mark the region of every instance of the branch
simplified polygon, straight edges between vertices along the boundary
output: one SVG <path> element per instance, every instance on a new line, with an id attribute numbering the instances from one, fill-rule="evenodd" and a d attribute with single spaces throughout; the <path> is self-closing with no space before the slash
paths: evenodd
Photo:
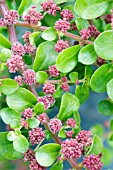
<path id="1" fill-rule="evenodd" d="M 49 27 L 43 26 L 32 26 L 29 24 L 21 21 L 17 21 L 16 25 L 19 26 L 24 26 L 22 27 L 30 28 L 36 30 L 44 31 Z M 86 44 L 93 44 L 93 42 L 89 40 L 83 40 L 82 37 L 75 34 L 74 34 L 67 32 L 62 34 L 66 35 L 65 36 L 73 39 L 77 41 L 80 41 L 81 43 L 81 41 L 85 43 Z"/>
<path id="2" fill-rule="evenodd" d="M 16 33 L 14 25 L 10 25 L 12 26 L 7 26 L 9 35 L 9 40 L 10 38 L 11 43 L 13 43 L 17 41 Z M 5 1 L 4 0 L 0 0 L 0 10 L 3 17 L 4 17 L 7 12 L 8 12 L 8 8 Z"/>

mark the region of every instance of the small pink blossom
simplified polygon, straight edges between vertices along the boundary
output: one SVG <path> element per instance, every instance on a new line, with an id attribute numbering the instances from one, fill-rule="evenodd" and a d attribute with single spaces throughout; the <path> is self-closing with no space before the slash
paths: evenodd
<path id="1" fill-rule="evenodd" d="M 51 94 L 55 93 L 56 89 L 55 91 L 55 85 L 48 83 L 46 85 L 45 83 L 43 88 L 44 94 Z"/>
<path id="2" fill-rule="evenodd" d="M 22 37 L 24 40 L 24 42 L 29 43 L 29 37 L 31 33 L 30 31 L 26 31 L 24 35 Z"/>
<path id="3" fill-rule="evenodd" d="M 66 122 L 67 125 L 74 128 L 76 127 L 76 122 L 73 118 L 69 118 Z"/>
<path id="4" fill-rule="evenodd" d="M 33 112 L 31 108 L 28 108 L 24 110 L 23 117 L 27 119 L 31 118 L 33 116 Z"/>
<path id="5" fill-rule="evenodd" d="M 43 124 L 47 121 L 47 117 L 46 113 L 43 113 L 38 116 L 37 115 L 37 119 L 41 122 L 39 123 Z"/>
<path id="6" fill-rule="evenodd" d="M 63 83 L 62 82 L 61 87 L 65 92 L 68 92 L 69 91 L 69 87 L 68 83 Z"/>
<path id="7" fill-rule="evenodd" d="M 66 42 L 68 41 L 58 40 L 56 45 L 54 47 L 57 52 L 61 52 L 65 49 L 69 47 L 68 43 Z"/>
<path id="8" fill-rule="evenodd" d="M 84 28 L 80 31 L 80 35 L 81 35 L 83 40 L 89 39 L 91 35 L 90 32 L 90 30 L 85 28 Z"/>
<path id="9" fill-rule="evenodd" d="M 23 118 L 21 118 L 20 121 L 21 126 L 24 127 L 26 128 L 24 129 L 28 129 L 28 122 L 25 122 L 27 121 Z"/>
<path id="10" fill-rule="evenodd" d="M 65 32 L 70 29 L 70 23 L 66 21 L 59 19 L 60 20 L 56 21 L 55 26 L 53 27 L 55 27 L 57 31 Z"/>
<path id="11" fill-rule="evenodd" d="M 48 99 L 47 100 L 46 96 L 42 96 L 44 97 L 39 97 L 38 100 L 38 102 L 42 102 L 44 105 L 46 111 L 50 106 L 50 103 Z"/>
<path id="12" fill-rule="evenodd" d="M 52 133 L 56 133 L 60 131 L 58 130 L 60 130 L 62 126 L 62 122 L 58 119 L 56 118 L 52 118 L 54 119 L 51 119 L 49 123 L 49 127 Z"/>
<path id="13" fill-rule="evenodd" d="M 74 133 L 72 130 L 66 132 L 66 137 L 68 138 L 72 138 Z"/>
<path id="14" fill-rule="evenodd" d="M 26 53 L 30 55 L 34 55 L 36 51 L 36 49 L 35 45 L 30 45 L 32 44 L 28 43 L 24 45 L 25 54 Z"/>
<path id="15" fill-rule="evenodd" d="M 22 86 L 23 80 L 22 76 L 19 75 L 14 78 L 14 80 L 19 84 L 17 85 Z"/>
<path id="16" fill-rule="evenodd" d="M 35 157 L 34 151 L 30 148 L 24 153 L 24 162 L 30 161 L 29 162 L 33 160 Z"/>
<path id="17" fill-rule="evenodd" d="M 26 53 L 25 52 L 23 45 L 19 42 L 16 42 L 12 44 L 12 49 L 11 47 L 12 53 L 12 54 L 22 56 Z"/>
<path id="18" fill-rule="evenodd" d="M 28 85 L 32 85 L 32 84 L 36 83 L 36 75 L 35 71 L 31 69 L 28 69 L 23 72 L 23 77 L 24 83 Z"/>
<path id="19" fill-rule="evenodd" d="M 6 25 L 11 25 L 16 24 L 17 19 L 18 21 L 19 16 L 17 11 L 13 10 L 9 10 L 8 13 L 7 11 L 4 17 L 4 21 Z"/>
<path id="20" fill-rule="evenodd" d="M 60 74 L 60 72 L 56 69 L 56 65 L 51 66 L 49 67 L 49 71 L 48 71 L 50 75 L 54 77 L 58 77 Z"/>
<path id="21" fill-rule="evenodd" d="M 63 10 L 60 14 L 62 19 L 66 21 L 71 21 L 74 17 L 74 16 L 71 11 L 70 12 L 67 8 L 66 10 Z"/>

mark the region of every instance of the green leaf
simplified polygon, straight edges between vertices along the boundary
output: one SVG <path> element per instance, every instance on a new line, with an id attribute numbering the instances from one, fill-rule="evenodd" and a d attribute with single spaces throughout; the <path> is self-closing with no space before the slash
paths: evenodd
<path id="1" fill-rule="evenodd" d="M 92 44 L 88 45 L 87 45 L 80 50 L 78 57 L 79 62 L 80 62 L 85 65 L 90 65 L 94 63 L 94 61 L 95 63 L 97 59 L 97 55 L 94 49 L 94 45 Z"/>
<path id="2" fill-rule="evenodd" d="M 55 28 L 51 27 L 49 28 L 48 28 L 42 33 L 42 37 L 44 40 L 51 41 L 55 40 L 57 36 L 57 32 Z"/>
<path id="3" fill-rule="evenodd" d="M 88 98 L 90 94 L 90 93 L 89 89 L 87 85 L 84 86 L 87 86 L 85 89 L 87 88 L 87 90 L 84 94 L 84 90 L 83 91 L 84 85 L 83 87 L 82 87 L 78 85 L 77 84 L 75 91 L 75 95 L 79 100 L 80 104 L 84 103 Z"/>
<path id="4" fill-rule="evenodd" d="M 102 151 L 102 156 L 101 160 L 104 166 L 109 166 L 112 162 L 112 150 L 111 150 L 107 148 L 103 148 Z M 106 155 L 107 155 L 107 156 L 106 157 Z"/>
<path id="5" fill-rule="evenodd" d="M 0 56 L 0 60 L 5 63 L 7 60 L 7 59 L 11 57 L 11 50 L 5 48 L 1 50 Z"/>
<path id="6" fill-rule="evenodd" d="M 78 18 L 78 16 L 75 21 L 76 23 L 77 29 L 80 31 L 84 28 L 88 29 L 89 24 L 87 20 L 82 18 Z"/>
<path id="7" fill-rule="evenodd" d="M 66 93 L 64 94 L 63 94 L 61 102 L 61 104 L 59 112 L 57 118 L 61 120 L 65 120 L 69 118 L 73 111 L 78 111 L 80 105 L 79 101 L 77 97 L 70 93 Z M 68 106 L 67 104 L 68 102 Z"/>
<path id="8" fill-rule="evenodd" d="M 34 45 L 36 43 L 37 39 L 41 32 L 32 32 L 34 33 L 30 34 L 29 38 L 31 46 L 32 45 Z"/>
<path id="9" fill-rule="evenodd" d="M 52 165 L 56 159 L 59 154 L 61 147 L 59 144 L 49 143 L 51 144 L 46 144 L 42 146 L 38 149 L 37 148 L 36 154 L 36 158 L 38 163 L 42 166 L 47 167 Z"/>
<path id="10" fill-rule="evenodd" d="M 111 100 L 113 101 L 113 79 L 112 79 L 108 82 L 107 87 L 107 93 Z"/>
<path id="11" fill-rule="evenodd" d="M 92 128 L 91 126 L 91 129 L 90 129 L 93 135 L 97 135 L 101 137 L 102 137 L 102 136 L 104 133 L 104 129 L 102 125 L 98 124 L 96 126 L 95 124 Z"/>
<path id="12" fill-rule="evenodd" d="M 26 65 L 32 65 L 32 57 L 28 55 L 24 55 L 23 58 L 24 61 Z"/>
<path id="13" fill-rule="evenodd" d="M 18 136 L 17 137 L 13 142 L 13 146 L 15 150 L 21 153 L 25 153 L 29 147 L 29 144 L 27 139 L 22 135 Z"/>
<path id="14" fill-rule="evenodd" d="M 77 54 L 80 49 L 80 46 L 78 45 L 74 46 L 68 48 L 64 50 L 59 54 L 56 62 L 56 66 L 59 71 L 63 73 L 67 73 L 71 71 L 76 65 L 78 60 L 77 58 Z"/>
<path id="15" fill-rule="evenodd" d="M 93 73 L 93 69 L 92 66 L 88 65 L 85 67 L 85 78 L 90 78 L 91 77 Z"/>
<path id="16" fill-rule="evenodd" d="M 63 163 L 61 162 L 56 162 L 51 168 L 50 170 L 63 170 Z"/>
<path id="17" fill-rule="evenodd" d="M 110 2 L 109 2 L 110 0 L 94 0 L 96 1 L 92 0 L 76 0 L 75 6 L 75 10 L 78 15 L 83 18 L 88 19 L 93 19 L 98 17 L 99 16 L 100 16 L 105 13 L 110 4 Z"/>
<path id="18" fill-rule="evenodd" d="M 102 152 L 103 144 L 101 140 L 101 138 L 96 135 L 94 135 L 92 144 L 90 149 L 87 154 L 88 155 L 93 154 L 98 155 Z"/>
<path id="19" fill-rule="evenodd" d="M 11 124 L 14 119 L 15 121 L 15 119 L 19 121 L 21 118 L 21 117 L 20 113 L 15 110 L 14 110 L 11 108 L 3 108 L 5 109 L 0 110 L 0 114 L 3 121 L 4 122 L 7 124 Z"/>
<path id="20" fill-rule="evenodd" d="M 10 49 L 11 48 L 11 44 L 9 40 L 7 40 L 0 32 L 0 46 L 4 47 L 5 48 L 9 48 Z"/>
<path id="21" fill-rule="evenodd" d="M 91 87 L 93 91 L 98 92 L 106 92 L 107 84 L 113 77 L 112 66 L 111 64 L 104 64 L 104 65 L 98 68 L 94 73 L 91 78 Z"/>
<path id="22" fill-rule="evenodd" d="M 34 108 L 34 112 L 37 114 L 40 114 L 44 112 L 45 110 L 44 103 L 42 102 L 40 102 L 36 104 Z"/>
<path id="23" fill-rule="evenodd" d="M 8 132 L 1 132 L 0 135 L 0 151 L 1 155 L 5 157 L 7 159 L 11 160 L 15 160 L 23 156 L 22 155 L 22 154 L 18 152 L 15 150 L 14 151 L 13 144 L 12 142 L 7 140 L 7 136 Z"/>
<path id="24" fill-rule="evenodd" d="M 56 62 L 57 55 L 58 55 L 54 48 L 55 43 L 47 41 L 48 42 L 44 42 L 39 45 L 37 49 L 36 56 L 33 66 L 33 68 L 35 71 L 44 70 L 48 69 L 49 67 L 50 66 L 55 64 Z"/>
<path id="25" fill-rule="evenodd" d="M 113 142 L 113 133 L 111 133 L 109 139 L 109 140 Z"/>
<path id="26" fill-rule="evenodd" d="M 65 2 L 68 2 L 68 0 L 55 0 L 53 1 L 57 4 L 61 4 Z"/>
<path id="27" fill-rule="evenodd" d="M 94 43 L 94 47 L 97 54 L 102 58 L 108 60 L 113 60 L 113 45 L 112 41 L 113 37 L 113 31 L 111 30 L 107 30 L 109 31 L 106 31 L 100 34 L 97 38 Z"/>
<path id="28" fill-rule="evenodd" d="M 10 131 L 7 135 L 8 142 L 9 141 L 14 141 L 17 137 L 14 132 L 15 131 Z"/>
<path id="29" fill-rule="evenodd" d="M 2 79 L 1 82 L 0 91 L 6 95 L 8 95 L 14 93 L 18 88 L 18 83 L 15 81 L 11 79 L 7 78 L 6 79 Z"/>
<path id="30" fill-rule="evenodd" d="M 78 73 L 76 72 L 71 72 L 69 75 L 69 77 L 72 83 L 76 83 L 76 81 L 78 77 Z"/>
<path id="31" fill-rule="evenodd" d="M 58 135 L 60 138 L 66 138 L 66 133 L 64 127 L 62 127 L 59 132 Z"/>
<path id="32" fill-rule="evenodd" d="M 108 116 L 112 114 L 113 112 L 113 103 L 109 100 L 103 100 L 98 103 L 98 108 L 99 112 L 105 116 Z"/>
<path id="33" fill-rule="evenodd" d="M 112 132 L 113 130 L 113 118 L 110 122 L 110 128 Z"/>
<path id="34" fill-rule="evenodd" d="M 27 120 L 29 128 L 35 128 L 39 126 L 40 122 L 38 119 L 34 118 L 31 118 Z"/>
<path id="35" fill-rule="evenodd" d="M 38 83 L 42 84 L 46 83 L 45 82 L 48 78 L 48 74 L 46 72 L 42 71 L 38 71 L 36 74 L 36 79 Z"/>
<path id="36" fill-rule="evenodd" d="M 17 119 L 13 119 L 10 124 L 10 127 L 13 129 L 21 128 L 19 127 L 21 126 L 19 121 Z"/>
<path id="37" fill-rule="evenodd" d="M 6 69 L 6 64 L 4 63 L 0 63 L 0 74 L 3 70 L 4 72 L 5 67 Z"/>
<path id="38" fill-rule="evenodd" d="M 17 91 L 16 91 L 12 94 L 6 97 L 8 98 L 6 98 L 8 106 L 20 112 L 27 108 L 32 106 L 36 104 L 37 100 L 37 98 L 29 91 L 23 88 L 18 88 Z"/>

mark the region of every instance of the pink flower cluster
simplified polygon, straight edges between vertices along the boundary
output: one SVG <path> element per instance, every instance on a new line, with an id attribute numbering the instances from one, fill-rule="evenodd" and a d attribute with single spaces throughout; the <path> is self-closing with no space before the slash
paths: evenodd
<path id="1" fill-rule="evenodd" d="M 23 117 L 26 119 L 28 119 L 32 117 L 33 113 L 32 109 L 30 108 L 28 108 L 24 110 Z"/>
<path id="2" fill-rule="evenodd" d="M 60 74 L 60 72 L 56 69 L 56 65 L 52 65 L 54 66 L 50 66 L 48 72 L 50 73 L 48 74 L 54 77 L 58 77 Z"/>
<path id="3" fill-rule="evenodd" d="M 28 132 L 30 141 L 32 145 L 39 144 L 45 137 L 45 135 L 43 131 L 42 132 L 42 128 L 38 127 L 34 129 L 33 129 Z"/>
<path id="4" fill-rule="evenodd" d="M 29 148 L 24 154 L 24 162 L 25 162 L 29 161 L 30 163 L 29 168 L 30 166 L 30 170 L 46 170 L 46 168 L 41 166 L 42 165 L 39 165 L 35 157 L 35 154 L 33 150 Z"/>
<path id="5" fill-rule="evenodd" d="M 55 27 L 57 31 L 65 32 L 70 29 L 70 23 L 67 21 L 66 21 L 59 19 L 60 20 L 56 21 L 55 26 L 53 27 Z"/>
<path id="6" fill-rule="evenodd" d="M 45 83 L 43 88 L 44 94 L 51 94 L 55 93 L 56 89 L 55 91 L 55 85 L 48 83 L 46 85 Z"/>
<path id="7" fill-rule="evenodd" d="M 69 118 L 66 122 L 66 124 L 70 127 L 71 127 L 75 128 L 76 126 L 76 122 L 73 118 Z"/>
<path id="8" fill-rule="evenodd" d="M 10 73 L 14 73 L 20 69 L 22 69 L 24 67 L 24 63 L 22 57 L 18 55 L 12 55 L 12 57 L 7 60 L 6 65 L 6 66 L 10 67 L 8 68 Z"/>
<path id="9" fill-rule="evenodd" d="M 98 57 L 97 62 L 98 65 L 100 66 L 106 63 L 106 60 L 105 60 L 100 57 Z"/>
<path id="10" fill-rule="evenodd" d="M 51 95 L 45 95 L 47 96 L 40 97 L 38 98 L 38 102 L 43 102 L 44 104 L 45 110 L 46 110 L 55 103 L 55 100 L 53 96 Z"/>
<path id="11" fill-rule="evenodd" d="M 65 159 L 78 159 L 82 156 L 83 146 L 81 143 L 77 143 L 79 142 L 75 139 L 67 139 L 64 141 L 63 142 L 61 145 L 61 152 L 64 156 Z"/>
<path id="12" fill-rule="evenodd" d="M 90 30 L 85 28 L 84 28 L 80 31 L 80 35 L 81 35 L 83 40 L 89 39 L 91 37 Z"/>
<path id="13" fill-rule="evenodd" d="M 66 9 L 67 10 L 63 10 L 60 14 L 62 19 L 66 21 L 71 21 L 74 17 L 74 16 L 70 10 Z"/>
<path id="14" fill-rule="evenodd" d="M 28 69 L 24 71 L 23 74 L 23 79 L 25 83 L 25 84 L 30 85 L 36 83 L 36 75 L 35 71 L 31 69 Z"/>
<path id="15" fill-rule="evenodd" d="M 44 124 L 47 120 L 47 118 L 46 113 L 43 113 L 38 116 L 37 115 L 37 119 L 41 122 L 39 123 Z"/>
<path id="16" fill-rule="evenodd" d="M 31 33 L 30 31 L 26 31 L 24 35 L 22 37 L 24 40 L 24 42 L 29 43 L 29 37 Z"/>
<path id="17" fill-rule="evenodd" d="M 30 45 L 32 44 L 28 43 L 24 45 L 25 54 L 26 53 L 30 55 L 34 55 L 36 51 L 36 49 L 35 45 Z"/>
<path id="18" fill-rule="evenodd" d="M 43 11 L 45 11 L 49 14 L 55 16 L 56 16 L 56 12 L 61 10 L 61 8 L 57 6 L 55 6 L 57 5 L 53 2 L 46 1 L 48 2 L 43 2 L 41 5 Z"/>
<path id="19" fill-rule="evenodd" d="M 92 154 L 90 155 L 85 157 L 82 163 L 85 168 L 87 168 L 87 170 L 101 170 L 103 165 L 100 159 L 100 157 L 103 155 L 100 154 L 99 156 Z"/>
<path id="20" fill-rule="evenodd" d="M 24 15 L 22 19 L 26 22 L 32 25 L 38 25 L 38 22 L 43 19 L 43 15 L 40 13 L 36 11 L 36 6 L 31 6 L 33 7 L 29 10 L 28 14 Z"/>
<path id="21" fill-rule="evenodd" d="M 49 127 L 52 133 L 56 133 L 60 131 L 58 130 L 60 130 L 62 126 L 62 122 L 58 119 L 56 118 L 52 118 L 54 119 L 51 119 L 49 123 Z"/>
<path id="22" fill-rule="evenodd" d="M 66 137 L 68 138 L 72 138 L 74 133 L 72 130 L 70 130 L 66 132 Z"/>
<path id="23" fill-rule="evenodd" d="M 18 83 L 19 86 L 22 86 L 23 80 L 22 76 L 18 75 L 20 76 L 15 76 L 14 80 Z"/>
<path id="24" fill-rule="evenodd" d="M 81 130 L 83 131 L 80 131 L 76 137 L 76 139 L 79 143 L 83 144 L 83 146 L 87 147 L 91 145 L 92 143 L 92 135 L 91 131 Z"/>
<path id="25" fill-rule="evenodd" d="M 55 44 L 55 49 L 57 52 L 61 52 L 65 49 L 69 47 L 69 46 L 67 42 L 68 41 L 58 40 L 56 46 Z"/>
<path id="26" fill-rule="evenodd" d="M 67 77 L 62 77 L 63 84 L 62 82 L 61 87 L 65 92 L 66 92 L 70 91 L 69 90 L 68 80 Z"/>
<path id="27" fill-rule="evenodd" d="M 3 18 L 0 18 L 0 27 L 6 26 L 5 25 L 5 23 Z"/>
<path id="28" fill-rule="evenodd" d="M 22 56 L 26 53 L 25 52 L 23 45 L 19 42 L 16 42 L 12 44 L 12 48 L 11 51 L 12 49 L 12 54 Z"/>
<path id="29" fill-rule="evenodd" d="M 28 129 L 28 122 L 25 122 L 27 121 L 23 118 L 21 118 L 20 121 L 21 126 L 24 127 L 26 128 L 24 129 Z"/>
<path id="30" fill-rule="evenodd" d="M 7 11 L 4 17 L 5 26 L 6 25 L 11 25 L 16 24 L 17 19 L 18 21 L 19 16 L 17 11 L 13 10 L 9 10 L 8 13 Z"/>

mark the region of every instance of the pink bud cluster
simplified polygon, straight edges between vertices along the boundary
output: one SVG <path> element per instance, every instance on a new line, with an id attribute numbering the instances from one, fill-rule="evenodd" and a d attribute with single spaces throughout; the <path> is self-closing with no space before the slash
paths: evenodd
<path id="1" fill-rule="evenodd" d="M 53 96 L 49 94 L 50 95 L 48 95 L 41 97 L 38 98 L 38 102 L 40 102 L 44 103 L 45 110 L 46 110 L 50 107 L 55 103 L 55 100 Z"/>
<path id="2" fill-rule="evenodd" d="M 67 77 L 62 77 L 63 84 L 62 82 L 61 87 L 65 92 L 66 92 L 70 91 L 69 90 L 68 80 Z"/>
<path id="3" fill-rule="evenodd" d="M 20 121 L 21 126 L 25 128 L 26 129 L 28 129 L 28 122 L 25 122 L 27 121 L 23 118 L 21 118 Z"/>
<path id="4" fill-rule="evenodd" d="M 55 85 L 48 83 L 46 85 L 45 83 L 43 88 L 44 94 L 51 94 L 55 93 L 56 89 L 55 91 Z"/>
<path id="5" fill-rule="evenodd" d="M 66 137 L 68 138 L 72 138 L 74 133 L 72 130 L 70 130 L 66 132 Z"/>
<path id="6" fill-rule="evenodd" d="M 22 56 L 26 53 L 25 52 L 23 45 L 19 42 L 16 42 L 12 44 L 12 48 L 11 51 L 12 49 L 12 54 Z"/>
<path id="7" fill-rule="evenodd" d="M 97 62 L 98 65 L 100 66 L 106 63 L 106 60 L 105 60 L 100 57 L 98 57 Z"/>
<path id="8" fill-rule="evenodd" d="M 77 143 L 79 142 L 75 139 L 66 139 L 61 145 L 61 152 L 64 156 L 65 159 L 78 159 L 82 156 L 83 146 L 81 143 Z"/>
<path id="9" fill-rule="evenodd" d="M 56 12 L 61 10 L 61 8 L 57 6 L 55 6 L 57 5 L 53 2 L 46 1 L 48 2 L 43 2 L 41 5 L 43 11 L 45 11 L 49 14 L 55 16 L 56 16 Z"/>
<path id="10" fill-rule="evenodd" d="M 26 31 L 24 35 L 22 37 L 24 40 L 24 42 L 29 43 L 29 37 L 31 33 L 30 31 Z"/>
<path id="11" fill-rule="evenodd" d="M 66 122 L 66 124 L 70 127 L 71 127 L 75 128 L 76 126 L 76 122 L 73 118 L 69 118 Z"/>
<path id="12" fill-rule="evenodd" d="M 20 76 L 15 76 L 14 80 L 18 83 L 19 86 L 22 86 L 23 80 L 22 76 L 18 75 Z"/>
<path id="13" fill-rule="evenodd" d="M 65 49 L 69 47 L 69 46 L 67 42 L 68 41 L 58 40 L 56 46 L 55 44 L 55 49 L 57 52 L 61 52 Z"/>
<path id="14" fill-rule="evenodd" d="M 34 55 L 36 51 L 36 49 L 35 45 L 30 45 L 32 44 L 28 43 L 24 45 L 25 54 L 26 53 L 30 55 Z"/>
<path id="15" fill-rule="evenodd" d="M 43 131 L 42 132 L 42 128 L 38 127 L 34 129 L 33 129 L 28 132 L 29 138 L 32 145 L 39 144 L 45 137 L 45 135 Z"/>
<path id="16" fill-rule="evenodd" d="M 92 154 L 90 155 L 85 157 L 82 163 L 85 168 L 87 168 L 87 170 L 101 170 L 103 165 L 100 159 L 100 157 L 103 155 L 100 154 L 99 156 Z"/>
<path id="17" fill-rule="evenodd" d="M 25 84 L 30 85 L 36 83 L 36 75 L 35 71 L 31 69 L 28 69 L 24 71 L 23 74 L 23 79 L 25 83 Z"/>
<path id="18" fill-rule="evenodd" d="M 49 125 L 50 130 L 52 133 L 56 133 L 60 131 L 58 130 L 60 130 L 62 126 L 62 122 L 58 119 L 56 118 L 54 118 L 50 120 Z"/>
<path id="19" fill-rule="evenodd" d="M 20 69 L 22 69 L 24 67 L 24 63 L 22 57 L 18 55 L 12 55 L 12 57 L 7 60 L 6 65 L 10 68 L 8 68 L 10 73 L 14 73 Z"/>
<path id="20" fill-rule="evenodd" d="M 53 27 L 55 27 L 57 31 L 65 32 L 70 29 L 70 23 L 67 21 L 66 21 L 59 19 L 60 20 L 56 21 L 55 26 Z"/>
<path id="21" fill-rule="evenodd" d="M 4 21 L 5 25 L 11 25 L 16 24 L 17 19 L 18 21 L 19 16 L 17 11 L 13 10 L 9 10 L 8 13 L 7 11 L 4 17 Z"/>
<path id="22" fill-rule="evenodd" d="M 70 10 L 66 9 L 67 10 L 63 10 L 60 14 L 62 19 L 66 21 L 71 21 L 74 17 L 74 16 Z"/>
<path id="23" fill-rule="evenodd" d="M 91 37 L 90 30 L 89 30 L 85 28 L 84 28 L 80 31 L 80 35 L 81 35 L 83 40 L 89 39 Z"/>
<path id="24" fill-rule="evenodd" d="M 41 122 L 39 123 L 44 124 L 47 120 L 47 118 L 46 113 L 43 113 L 38 116 L 37 115 L 37 119 Z"/>
<path id="25" fill-rule="evenodd" d="M 43 19 L 43 15 L 40 13 L 36 11 L 36 7 L 35 6 L 31 6 L 33 7 L 29 10 L 28 14 L 24 15 L 22 19 L 26 22 L 32 25 L 38 25 L 38 22 Z"/>
<path id="26" fill-rule="evenodd" d="M 28 108 L 24 110 L 23 116 L 25 119 L 29 119 L 30 118 L 33 116 L 33 112 L 31 108 Z"/>
<path id="27" fill-rule="evenodd" d="M 90 30 L 91 37 L 92 36 L 94 36 L 96 39 L 100 33 L 94 25 L 89 25 L 88 30 Z"/>
<path id="28" fill-rule="evenodd" d="M 54 77 L 58 77 L 60 74 L 60 72 L 56 69 L 56 65 L 52 65 L 54 66 L 50 66 L 48 72 L 50 73 L 48 74 Z"/>
<path id="29" fill-rule="evenodd" d="M 0 27 L 6 26 L 5 25 L 5 23 L 3 18 L 0 18 Z"/>
<path id="30" fill-rule="evenodd" d="M 46 170 L 46 168 L 41 166 L 42 165 L 39 165 L 35 157 L 35 154 L 33 150 L 29 148 L 24 154 L 24 162 L 25 162 L 29 161 L 30 163 L 29 168 L 30 166 L 30 170 Z"/>
<path id="31" fill-rule="evenodd" d="M 76 137 L 76 139 L 79 143 L 83 144 L 83 146 L 87 147 L 91 145 L 92 143 L 92 135 L 91 131 L 87 131 L 83 130 L 81 131 L 80 131 Z"/>

